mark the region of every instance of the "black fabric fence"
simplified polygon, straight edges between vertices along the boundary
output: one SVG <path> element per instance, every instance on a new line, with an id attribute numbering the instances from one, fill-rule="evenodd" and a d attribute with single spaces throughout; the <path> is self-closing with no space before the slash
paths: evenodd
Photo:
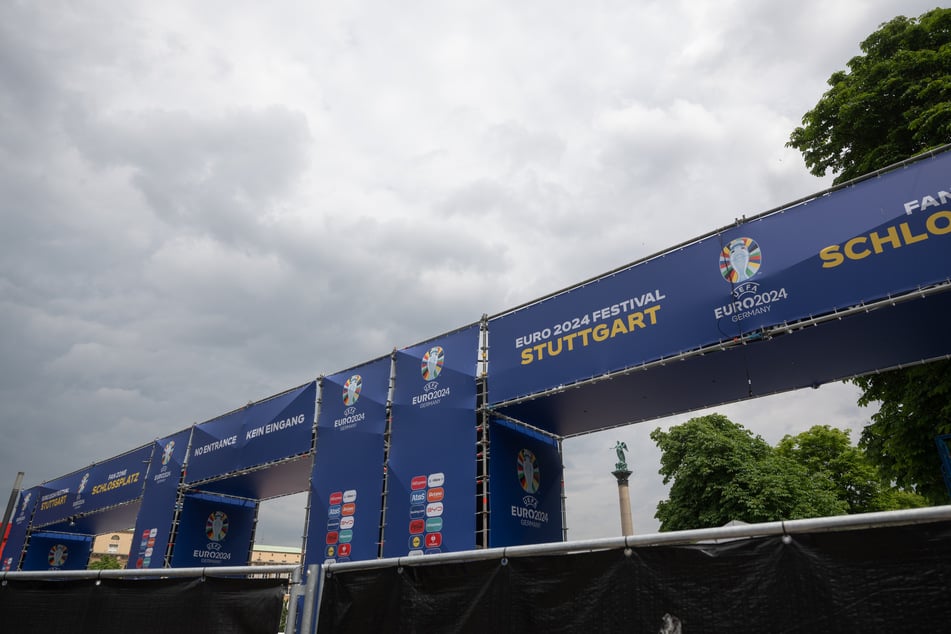
<path id="1" fill-rule="evenodd" d="M 319 634 L 342 632 L 592 632 L 703 633 L 930 632 L 951 631 L 951 523 L 943 523 L 744 539 L 717 544 L 639 547 L 631 549 L 368 569 L 331 571 L 325 582 L 318 624 Z"/>
<path id="2" fill-rule="evenodd" d="M 19 634 L 152 634 L 199 632 L 206 634 L 274 634 L 278 632 L 286 581 L 274 579 L 209 579 L 94 579 L 53 581 L 5 580 L 0 587 L 0 631 Z"/>

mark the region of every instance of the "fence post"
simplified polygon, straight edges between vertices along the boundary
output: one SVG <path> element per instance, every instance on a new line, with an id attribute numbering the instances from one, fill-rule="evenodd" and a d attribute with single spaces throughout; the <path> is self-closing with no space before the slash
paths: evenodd
<path id="1" fill-rule="evenodd" d="M 301 624 L 301 631 L 297 634 L 313 634 L 316 627 L 315 609 L 320 597 L 320 591 L 322 587 L 323 572 L 321 564 L 310 564 L 307 569 L 306 582 L 304 596 L 304 603 Z"/>

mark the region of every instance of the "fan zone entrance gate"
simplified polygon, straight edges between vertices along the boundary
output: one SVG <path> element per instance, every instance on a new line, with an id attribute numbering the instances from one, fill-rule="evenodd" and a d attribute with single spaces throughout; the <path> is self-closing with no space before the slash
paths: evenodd
<path id="1" fill-rule="evenodd" d="M 820 384 L 873 371 L 947 357 L 951 352 L 951 292 L 951 152 L 942 150 L 724 228 L 564 290 L 362 364 L 330 374 L 24 491 L 17 503 L 2 561 L 6 570 L 85 569 L 93 534 L 136 527 L 129 568 L 233 566 L 247 563 L 260 500 L 308 491 L 305 563 L 349 562 L 563 541 L 561 439 L 699 408 Z"/>

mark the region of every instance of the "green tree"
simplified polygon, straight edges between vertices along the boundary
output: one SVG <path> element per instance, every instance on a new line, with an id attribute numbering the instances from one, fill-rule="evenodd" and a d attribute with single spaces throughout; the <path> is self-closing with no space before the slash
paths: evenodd
<path id="1" fill-rule="evenodd" d="M 852 380 L 863 390 L 858 404 L 865 406 L 880 402 L 879 411 L 871 416 L 872 422 L 863 430 L 860 444 L 884 473 L 901 487 L 913 490 L 935 504 L 948 504 L 948 494 L 941 472 L 941 463 L 934 440 L 937 435 L 951 433 L 951 363 L 943 361 L 879 374 L 869 375 Z"/>
<path id="2" fill-rule="evenodd" d="M 826 480 L 813 478 L 807 468 L 773 450 L 763 439 L 718 413 L 691 419 L 666 431 L 655 429 L 650 436 L 662 452 L 660 474 L 670 486 L 669 499 L 659 502 L 655 516 L 660 522 L 662 531 L 718 526 L 733 520 L 756 522 L 842 514 L 848 511 L 848 505 L 837 497 L 830 483 Z"/>
<path id="3" fill-rule="evenodd" d="M 917 495 L 884 484 L 878 470 L 858 447 L 852 446 L 847 432 L 827 426 L 816 426 L 795 436 L 785 436 L 775 448 L 719 413 L 691 419 L 666 431 L 655 429 L 650 435 L 661 451 L 661 470 L 665 484 L 671 484 L 668 499 L 659 502 L 655 516 L 661 523 L 661 531 L 721 526 L 733 519 L 751 523 L 925 506 L 928 502 Z"/>
<path id="4" fill-rule="evenodd" d="M 883 481 L 879 471 L 862 450 L 852 445 L 848 432 L 825 425 L 817 425 L 795 436 L 785 436 L 776 447 L 777 452 L 806 468 L 814 478 L 822 478 L 830 484 L 837 497 L 848 505 L 848 513 L 856 513 L 927 506 L 928 501 L 919 495 L 893 487 Z"/>
<path id="5" fill-rule="evenodd" d="M 934 9 L 916 19 L 899 16 L 884 24 L 859 45 L 863 53 L 848 61 L 848 71 L 836 71 L 828 81 L 830 88 L 802 119 L 803 125 L 792 132 L 788 145 L 801 151 L 811 173 L 822 177 L 829 169 L 836 173 L 835 183 L 841 183 L 951 141 L 951 9 Z"/>
<path id="6" fill-rule="evenodd" d="M 123 567 L 115 556 L 111 555 L 104 555 L 99 559 L 89 564 L 88 569 L 93 570 L 100 570 L 119 569 Z"/>
<path id="7" fill-rule="evenodd" d="M 862 54 L 848 61 L 848 70 L 834 72 L 828 81 L 830 88 L 791 134 L 788 145 L 801 151 L 810 172 L 820 177 L 832 169 L 837 184 L 951 142 L 951 9 L 937 8 L 914 19 L 899 16 L 886 23 L 861 43 Z M 858 403 L 868 406 L 880 401 L 882 405 L 863 432 L 860 445 L 885 477 L 902 487 L 916 491 L 935 503 L 948 503 L 948 494 L 943 484 L 934 436 L 951 431 L 951 412 L 948 407 L 948 394 L 951 389 L 951 362 L 941 361 L 914 368 L 891 371 L 852 380 L 864 391 Z"/>

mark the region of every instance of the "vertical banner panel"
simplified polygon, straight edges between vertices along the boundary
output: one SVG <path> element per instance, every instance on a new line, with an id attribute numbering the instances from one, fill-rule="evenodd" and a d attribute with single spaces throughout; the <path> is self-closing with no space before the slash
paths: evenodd
<path id="1" fill-rule="evenodd" d="M 142 501 L 137 519 L 127 568 L 164 568 L 169 539 L 174 517 L 179 485 L 181 481 L 191 428 L 170 436 L 155 441 L 149 474 L 144 486 Z"/>
<path id="2" fill-rule="evenodd" d="M 250 551 L 257 511 L 257 502 L 202 494 L 185 495 L 172 557 L 172 567 L 240 566 L 247 565 Z"/>
<path id="3" fill-rule="evenodd" d="M 562 460 L 555 440 L 523 431 L 504 421 L 494 419 L 490 428 L 489 486 L 490 490 L 490 547 L 512 546 L 562 541 L 561 508 L 562 480 Z"/>
<path id="4" fill-rule="evenodd" d="M 951 152 L 946 152 L 856 184 L 759 217 L 575 287 L 489 321 L 491 349 L 490 396 L 492 405 L 722 342 L 759 338 L 763 330 L 906 293 L 951 279 Z"/>
<path id="5" fill-rule="evenodd" d="M 308 452 L 311 445 L 316 396 L 316 383 L 312 382 L 195 426 L 188 463 L 186 482 L 192 483 Z"/>
<path id="6" fill-rule="evenodd" d="M 18 570 L 21 556 L 26 540 L 27 533 L 36 507 L 37 507 L 42 487 L 36 486 L 21 492 L 12 518 L 7 541 L 2 554 L 2 571 Z"/>
<path id="7" fill-rule="evenodd" d="M 476 369 L 478 354 L 479 327 L 473 326 L 440 338 L 396 352 L 396 375 L 392 414 L 391 442 L 388 467 L 388 487 L 384 549 L 384 557 L 430 554 L 468 550 L 475 547 L 476 443 Z"/>
<path id="8" fill-rule="evenodd" d="M 383 486 L 384 437 L 391 362 L 390 356 L 358 367 L 323 378 L 321 382 L 321 403 L 317 421 L 318 437 L 311 483 L 306 564 L 365 560 L 377 558 Z"/>
<path id="9" fill-rule="evenodd" d="M 92 536 L 56 533 L 41 533 L 31 535 L 27 552 L 23 564 L 23 570 L 30 571 L 47 571 L 86 570 L 92 546 Z"/>

